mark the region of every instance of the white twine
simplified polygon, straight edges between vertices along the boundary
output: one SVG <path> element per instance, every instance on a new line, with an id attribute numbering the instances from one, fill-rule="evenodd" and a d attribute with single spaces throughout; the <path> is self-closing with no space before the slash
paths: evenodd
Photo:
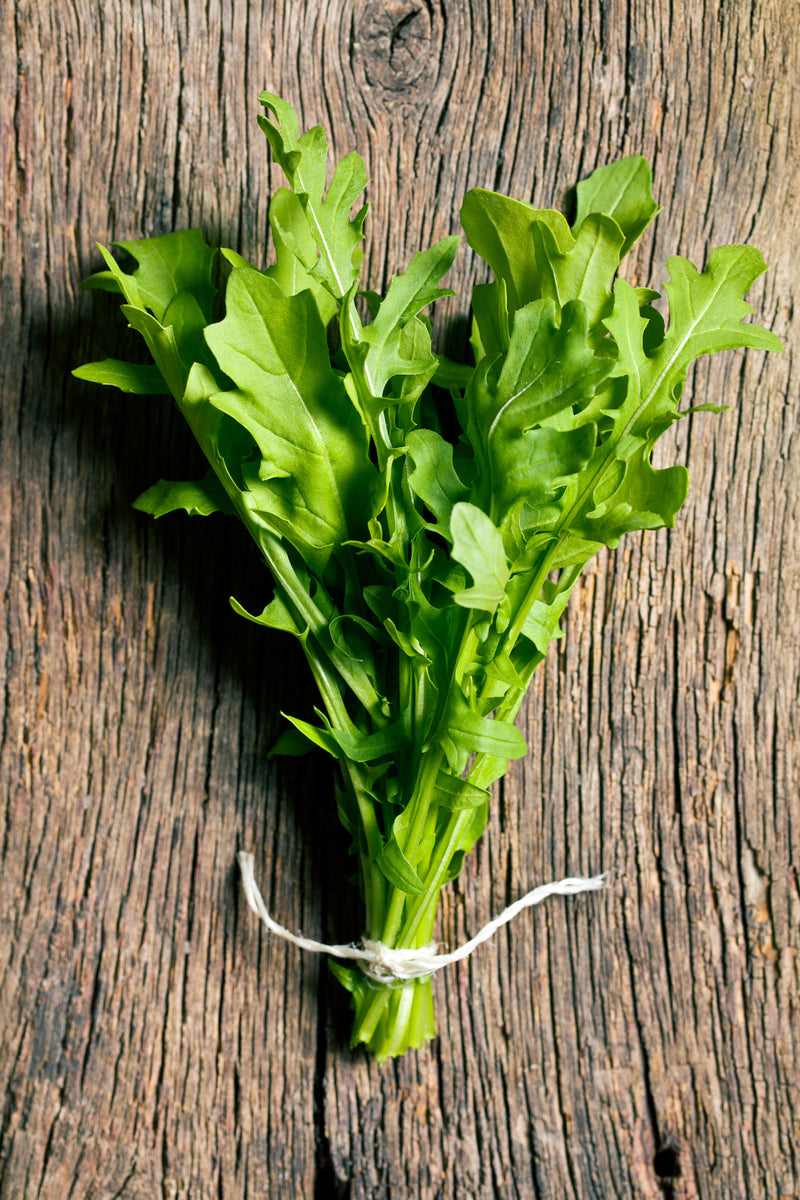
<path id="1" fill-rule="evenodd" d="M 497 930 L 525 909 L 536 905 L 552 895 L 570 895 L 601 889 L 607 881 L 608 872 L 589 878 L 569 878 L 536 887 L 509 906 L 495 918 L 487 923 L 474 937 L 452 952 L 440 953 L 435 943 L 418 949 L 391 948 L 379 941 L 363 938 L 359 944 L 330 945 L 294 934 L 274 920 L 270 915 L 255 881 L 253 854 L 239 851 L 237 858 L 241 871 L 243 888 L 248 904 L 270 931 L 304 950 L 357 961 L 363 973 L 376 984 L 389 984 L 429 976 L 446 966 L 468 957 L 481 944 L 489 940 Z"/>

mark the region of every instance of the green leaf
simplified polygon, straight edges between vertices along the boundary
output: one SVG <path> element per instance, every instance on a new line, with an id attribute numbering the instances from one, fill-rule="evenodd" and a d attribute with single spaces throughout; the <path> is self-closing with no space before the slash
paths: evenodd
<path id="1" fill-rule="evenodd" d="M 435 805 L 429 808 L 421 835 L 415 847 L 409 849 L 409 835 L 414 819 L 413 805 L 407 805 L 393 821 L 389 837 L 377 857 L 377 863 L 383 873 L 395 887 L 410 895 L 422 895 L 425 889 L 414 864 L 427 861 L 433 849 L 438 823 L 438 812 Z"/>
<path id="2" fill-rule="evenodd" d="M 362 763 L 372 762 L 387 755 L 394 755 L 406 746 L 406 737 L 404 725 L 400 720 L 370 734 L 360 734 L 338 729 L 331 728 L 330 733 L 347 758 L 353 762 Z"/>
<path id="3" fill-rule="evenodd" d="M 687 469 L 680 465 L 659 469 L 653 468 L 650 459 L 653 444 L 661 429 L 654 436 L 632 454 L 624 464 L 624 474 L 610 496 L 599 503 L 587 516 L 583 522 L 577 522 L 574 531 L 613 548 L 625 533 L 639 529 L 654 529 L 674 526 L 675 516 L 688 495 L 689 477 Z"/>
<path id="4" fill-rule="evenodd" d="M 300 757 L 306 755 L 312 748 L 313 744 L 306 735 L 293 726 L 281 733 L 267 754 L 268 759 L 281 756 L 294 757 Z"/>
<path id="5" fill-rule="evenodd" d="M 188 292 L 180 292 L 170 301 L 164 313 L 162 324 L 172 332 L 183 362 L 188 365 L 198 362 L 205 363 L 212 371 L 217 367 L 210 354 L 204 338 L 204 331 L 209 319 L 195 296 Z"/>
<path id="6" fill-rule="evenodd" d="M 137 261 L 138 267 L 129 275 L 136 283 L 140 304 L 148 308 L 159 322 L 166 325 L 165 314 L 169 305 L 178 294 L 186 292 L 194 297 L 206 322 L 211 320 L 215 289 L 211 280 L 212 268 L 217 251 L 207 243 L 198 228 L 145 239 L 112 243 L 126 251 Z"/>
<path id="7" fill-rule="evenodd" d="M 380 414 L 389 404 L 399 401 L 412 406 L 437 370 L 438 360 L 432 353 L 429 328 L 418 316 L 422 309 L 451 292 L 438 286 L 439 281 L 451 265 L 459 247 L 459 237 L 448 237 L 426 251 L 416 254 L 406 270 L 392 278 L 388 291 L 369 325 L 362 325 L 355 307 L 356 288 L 351 289 L 345 300 L 345 318 L 342 323 L 343 344 L 351 366 L 357 366 L 366 384 L 367 395 L 363 395 L 356 382 L 349 390 L 355 401 L 367 407 L 366 418 Z M 399 377 L 404 383 L 398 396 L 386 397 L 388 385 Z"/>
<path id="8" fill-rule="evenodd" d="M 425 889 L 421 879 L 401 848 L 396 834 L 393 829 L 392 834 L 377 856 L 376 862 L 383 874 L 392 886 L 409 895 L 422 895 Z"/>
<path id="9" fill-rule="evenodd" d="M 122 294 L 122 290 L 115 274 L 110 270 L 104 270 L 92 274 L 85 278 L 80 285 L 82 290 L 98 290 L 118 294 Z"/>
<path id="10" fill-rule="evenodd" d="M 586 311 L 582 304 L 570 302 L 559 316 L 552 300 L 544 299 L 529 304 L 517 312 L 507 353 L 495 385 L 492 398 L 483 397 L 485 407 L 480 409 L 480 417 L 489 425 L 489 438 L 505 426 L 513 437 L 558 415 L 576 408 L 580 411 L 612 367 L 607 361 L 597 357 L 587 343 L 588 325 Z"/>
<path id="11" fill-rule="evenodd" d="M 311 268 L 316 260 L 316 245 L 310 231 L 307 216 L 297 195 L 288 189 L 282 188 L 276 191 L 270 202 L 269 216 L 277 262 L 264 273 L 274 279 L 285 295 L 294 295 L 308 288 L 314 296 L 323 324 L 327 325 L 337 311 L 337 303 L 319 280 L 303 265 L 307 262 Z"/>
<path id="12" fill-rule="evenodd" d="M 566 304 L 559 320 L 554 301 L 547 299 L 532 302 L 517 312 L 506 356 L 499 368 L 486 362 L 476 372 L 463 402 L 463 420 L 479 469 L 479 486 L 475 492 L 475 501 L 502 521 L 515 501 L 552 496 L 564 477 L 582 469 L 595 445 L 594 427 L 587 423 L 576 430 L 574 414 L 586 406 L 613 364 L 596 355 L 589 345 L 586 313 L 582 303 Z M 544 421 L 551 425 L 564 414 L 556 429 L 542 427 Z"/>
<path id="13" fill-rule="evenodd" d="M 471 246 L 493 268 L 497 280 L 505 285 L 509 315 L 537 299 L 550 298 L 562 307 L 567 301 L 582 300 L 589 317 L 589 328 L 593 330 L 604 314 L 610 299 L 611 282 L 619 263 L 624 236 L 612 218 L 592 213 L 582 223 L 575 237 L 563 215 L 553 210 L 537 210 L 531 205 L 480 189 L 475 189 L 467 194 L 461 210 L 461 221 Z M 478 319 L 482 329 L 489 325 L 488 319 Z M 496 336 L 489 339 L 497 347 Z"/>
<path id="14" fill-rule="evenodd" d="M 256 269 L 253 263 L 249 262 L 246 258 L 233 249 L 226 247 L 221 247 L 220 252 L 223 259 L 233 268 L 244 267 L 249 267 Z"/>
<path id="15" fill-rule="evenodd" d="M 363 527 L 369 515 L 363 500 L 374 484 L 375 472 L 367 456 L 367 438 L 359 417 L 349 402 L 339 377 L 330 367 L 325 332 L 314 298 L 307 290 L 287 298 L 273 280 L 248 267 L 233 270 L 227 285 L 225 319 L 206 329 L 206 338 L 219 364 L 236 385 L 236 389 L 211 396 L 211 404 L 234 419 L 253 436 L 261 454 L 258 476 L 265 486 L 258 490 L 258 503 L 275 520 L 286 537 L 321 570 L 331 550 Z"/>
<path id="16" fill-rule="evenodd" d="M 232 596 L 228 598 L 234 613 L 256 624 L 270 628 L 290 633 L 304 641 L 308 634 L 306 627 L 301 628 L 285 602 L 279 595 L 275 595 L 270 603 L 257 615 L 250 613 Z"/>
<path id="17" fill-rule="evenodd" d="M 559 621 L 569 599 L 571 588 L 555 590 L 548 600 L 547 594 L 533 602 L 522 628 L 522 633 L 530 640 L 541 655 L 546 655 L 550 641 L 564 636 Z"/>
<path id="18" fill-rule="evenodd" d="M 176 399 L 180 399 L 187 381 L 190 367 L 182 356 L 173 329 L 165 326 L 145 307 L 136 273 L 128 274 L 124 272 L 106 247 L 98 245 L 107 264 L 110 273 L 116 281 L 122 294 L 127 302 L 121 309 L 131 328 L 135 329 L 143 338 L 167 387 Z"/>
<path id="19" fill-rule="evenodd" d="M 508 454 L 509 468 L 503 480 L 502 490 L 495 498 L 500 511 L 506 510 L 514 501 L 521 500 L 534 504 L 555 495 L 566 479 L 576 474 L 589 462 L 596 445 L 596 430 L 594 425 L 588 424 L 575 429 L 563 431 L 545 427 L 519 433 L 513 459 Z"/>
<path id="20" fill-rule="evenodd" d="M 285 173 L 307 216 L 308 227 L 319 254 L 317 261 L 303 261 L 303 266 L 323 284 L 336 300 L 344 297 L 359 274 L 362 253 L 363 225 L 367 209 L 363 206 L 354 219 L 350 218 L 351 209 L 366 185 L 366 172 L 362 158 L 356 153 L 349 154 L 337 164 L 326 194 L 325 189 L 328 146 L 324 132 L 319 125 L 300 135 L 296 111 L 278 96 L 262 91 L 258 100 L 275 119 L 260 115 L 259 123 L 269 142 L 275 158 Z M 295 253 L 303 253 L 301 243 L 288 242 Z"/>
<path id="21" fill-rule="evenodd" d="M 760 251 L 751 246 L 726 246 L 713 250 L 702 274 L 685 258 L 677 256 L 667 259 L 670 278 L 665 285 L 670 311 L 669 326 L 663 342 L 652 358 L 654 387 L 662 386 L 667 378 L 683 377 L 689 364 L 700 355 L 724 350 L 748 347 L 769 351 L 781 350 L 783 346 L 779 338 L 769 330 L 742 321 L 744 317 L 753 313 L 753 308 L 742 298 L 767 268 Z"/>
<path id="22" fill-rule="evenodd" d="M 214 375 L 203 364 L 195 362 L 189 372 L 183 393 L 178 399 L 179 406 L 195 437 L 228 495 L 244 510 L 251 506 L 252 496 L 246 491 L 242 472 L 245 462 L 258 453 L 251 435 L 230 417 L 213 406 L 210 399 L 220 392 L 220 385 Z"/>
<path id="23" fill-rule="evenodd" d="M 409 636 L 397 627 L 394 621 L 387 616 L 383 621 L 383 625 L 391 639 L 395 643 L 405 656 L 415 661 L 430 665 L 431 660 L 424 650 L 416 637 Z"/>
<path id="24" fill-rule="evenodd" d="M 523 758 L 527 752 L 527 743 L 517 727 L 506 722 L 482 717 L 471 708 L 460 688 L 454 686 L 450 693 L 448 709 L 438 736 L 452 771 L 459 774 L 463 769 L 470 754 L 485 753 L 504 760 Z"/>
<path id="25" fill-rule="evenodd" d="M 437 352 L 437 368 L 432 381 L 435 386 L 448 390 L 455 388 L 464 388 L 468 383 L 473 372 L 474 368 L 466 364 L 459 363 L 450 359 L 441 352 Z"/>
<path id="26" fill-rule="evenodd" d="M 577 185 L 577 209 L 573 230 L 577 232 L 591 214 L 602 213 L 613 219 L 625 236 L 619 258 L 624 257 L 660 210 L 652 195 L 650 166 L 642 156 L 631 156 L 598 168 Z"/>
<path id="27" fill-rule="evenodd" d="M 506 285 L 501 277 L 489 283 L 474 286 L 472 293 L 472 303 L 473 321 L 470 341 L 476 364 L 480 364 L 484 358 L 494 359 L 508 351 L 510 320 Z M 466 385 L 473 380 L 471 376 Z"/>
<path id="28" fill-rule="evenodd" d="M 537 263 L 533 253 L 532 230 L 534 220 L 542 217 L 547 210 L 537 210 L 529 203 L 512 199 L 477 187 L 466 194 L 460 212 L 460 220 L 470 245 L 475 252 L 490 265 L 497 279 L 503 281 L 507 289 L 508 311 L 513 312 L 540 295 Z M 554 217 L 560 217 L 559 213 L 550 213 Z"/>
<path id="29" fill-rule="evenodd" d="M 111 358 L 100 361 L 86 364 L 72 370 L 72 374 L 79 379 L 117 388 L 124 392 L 142 395 L 160 395 L 169 394 L 169 390 L 158 368 L 151 364 L 134 364 Z"/>
<path id="30" fill-rule="evenodd" d="M 442 297 L 453 294 L 450 289 L 443 289 L 438 286 L 440 280 L 449 269 L 458 251 L 460 240 L 457 235 L 442 239 L 426 251 L 416 253 L 404 271 L 392 277 L 388 291 L 371 323 L 362 329 L 361 340 L 367 344 L 365 366 L 373 382 L 375 395 L 381 395 L 388 381 L 397 374 L 410 374 L 408 361 L 402 353 L 397 334 L 426 307 Z M 433 366 L 435 371 L 439 361 L 434 359 Z"/>
<path id="31" fill-rule="evenodd" d="M 621 280 L 616 283 L 614 309 L 606 324 L 618 347 L 618 358 L 613 374 L 628 377 L 628 393 L 619 417 L 634 434 L 645 434 L 653 422 L 676 419 L 676 403 L 690 364 L 702 354 L 743 347 L 770 350 L 782 349 L 782 342 L 771 332 L 741 320 L 753 311 L 742 297 L 766 268 L 759 250 L 747 246 L 731 246 L 714 249 L 702 274 L 688 260 L 675 256 L 667 261 L 672 276 L 665 286 L 670 306 L 669 326 L 662 342 L 649 357 L 644 353 L 643 338 L 647 322 L 641 315 L 635 290 Z"/>
<path id="32" fill-rule="evenodd" d="M 552 299 L 561 307 L 578 300 L 586 307 L 589 331 L 597 331 L 597 340 L 604 335 L 599 323 L 610 311 L 612 282 L 621 257 L 623 235 L 616 223 L 608 217 L 595 213 L 589 215 L 582 223 L 576 237 L 572 235 L 565 219 L 559 214 L 548 215 L 548 220 L 536 220 L 531 228 L 537 267 L 539 296 Z"/>
<path id="33" fill-rule="evenodd" d="M 453 541 L 452 558 L 468 570 L 473 580 L 473 587 L 457 592 L 453 597 L 456 603 L 467 608 L 476 608 L 491 613 L 495 612 L 503 597 L 510 570 L 505 554 L 501 533 L 486 514 L 470 503 L 458 501 L 453 508 L 450 523 L 450 533 Z"/>
<path id="34" fill-rule="evenodd" d="M 188 376 L 188 367 L 181 355 L 172 327 L 163 327 L 146 309 L 131 304 L 124 304 L 121 309 L 130 326 L 143 337 L 161 375 L 173 396 L 179 398 L 183 393 Z"/>
<path id="35" fill-rule="evenodd" d="M 645 353 L 649 358 L 663 342 L 665 331 L 665 322 L 662 313 L 654 306 L 653 302 L 661 299 L 660 293 L 652 289 L 639 287 L 634 289 L 639 303 L 640 315 L 648 321 L 643 333 L 643 345 Z"/>
<path id="36" fill-rule="evenodd" d="M 689 366 L 699 355 L 740 347 L 775 350 L 782 346 L 777 336 L 762 328 L 741 322 L 752 310 L 742 296 L 766 268 L 759 252 L 752 247 L 728 246 L 713 251 L 702 274 L 688 261 L 678 257 L 668 260 L 671 278 L 665 286 L 670 304 L 669 324 L 661 343 L 649 355 L 644 348 L 649 321 L 641 312 L 638 292 L 620 279 L 615 285 L 613 313 L 605 322 L 618 350 L 612 374 L 625 382 L 623 403 L 607 412 L 612 427 L 577 481 L 562 529 L 613 546 L 628 529 L 670 526 L 686 494 L 688 479 L 684 468 L 675 466 L 658 472 L 651 466 L 650 453 L 657 438 L 680 416 L 677 406 Z"/>
<path id="37" fill-rule="evenodd" d="M 453 446 L 440 435 L 431 429 L 414 429 L 407 435 L 406 442 L 412 467 L 407 478 L 412 491 L 427 507 L 436 519 L 435 530 L 443 536 L 450 538 L 450 518 L 454 505 L 467 498 L 468 490 L 457 475 L 453 463 Z"/>
<path id="38" fill-rule="evenodd" d="M 334 757 L 338 758 L 339 748 L 335 739 L 327 729 L 312 725 L 304 720 L 294 717 L 282 711 L 281 714 L 313 745 L 322 749 Z"/>
<path id="39" fill-rule="evenodd" d="M 383 645 L 387 644 L 383 631 L 369 621 L 353 612 L 346 611 L 331 620 L 329 626 L 332 640 L 342 652 L 350 655 L 354 661 L 371 663 L 376 643 Z M 349 635 L 344 632 L 345 623 L 350 627 Z"/>
<path id="40" fill-rule="evenodd" d="M 173 482 L 162 479 L 142 493 L 133 503 L 134 509 L 150 514 L 155 518 L 180 510 L 187 512 L 191 516 L 203 516 L 218 512 L 233 516 L 235 511 L 221 484 L 213 472 L 209 472 L 202 480 L 186 482 Z"/>
<path id="41" fill-rule="evenodd" d="M 445 771 L 441 771 L 437 777 L 434 792 L 434 803 L 450 811 L 462 811 L 478 808 L 490 799 L 490 794 L 487 789 L 477 787 L 462 778 L 456 777 Z"/>

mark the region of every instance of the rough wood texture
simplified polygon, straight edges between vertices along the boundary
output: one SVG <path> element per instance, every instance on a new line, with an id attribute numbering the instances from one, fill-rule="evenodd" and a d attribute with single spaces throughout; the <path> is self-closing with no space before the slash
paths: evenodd
<path id="1" fill-rule="evenodd" d="M 2 487 L 0 655 L 4 662 L 0 828 L 0 1194 L 4 1200 L 303 1197 L 784 1199 L 800 1196 L 800 936 L 798 707 L 800 454 L 794 301 L 800 233 L 797 6 L 784 0 L 742 2 L 434 0 L 275 0 L 44 4 L 26 0 L 2 8 Z M 701 259 L 711 245 L 750 239 L 772 267 L 750 299 L 788 345 L 783 356 L 732 355 L 705 361 L 693 377 L 695 398 L 733 404 L 732 413 L 682 422 L 661 455 L 690 466 L 694 491 L 674 533 L 634 537 L 588 572 L 569 611 L 567 637 L 542 670 L 523 718 L 531 750 L 499 792 L 490 829 L 443 908 L 441 938 L 455 944 L 525 888 L 552 877 L 614 868 L 615 885 L 604 894 L 547 903 L 435 983 L 440 1038 L 423 1052 L 382 1068 L 346 1048 L 348 1009 L 320 962 L 263 936 L 241 902 L 233 863 L 236 847 L 254 845 L 274 910 L 289 926 L 338 940 L 358 933 L 355 899 L 341 883 L 342 855 L 324 763 L 267 761 L 280 709 L 308 702 L 294 648 L 236 619 L 225 597 L 260 603 L 267 591 L 247 543 L 218 522 L 148 521 L 130 510 L 130 499 L 160 474 L 180 477 L 197 462 L 187 434 L 162 400 L 107 397 L 66 377 L 72 364 L 124 350 L 126 336 L 113 303 L 78 293 L 79 279 L 98 264 L 94 243 L 194 225 L 260 259 L 272 173 L 255 119 L 257 93 L 265 84 L 299 104 L 306 123 L 324 122 L 338 152 L 361 149 L 371 177 L 370 275 L 378 284 L 431 240 L 455 229 L 463 190 L 481 184 L 549 204 L 595 165 L 623 152 L 648 155 L 664 211 L 628 276 L 660 283 L 669 252 Z M 464 297 L 477 267 L 465 251 L 436 327 L 450 350 L 464 343 Z"/>

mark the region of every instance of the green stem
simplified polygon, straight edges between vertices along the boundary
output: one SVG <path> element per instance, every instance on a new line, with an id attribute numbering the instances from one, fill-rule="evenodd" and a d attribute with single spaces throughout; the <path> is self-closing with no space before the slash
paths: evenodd
<path id="1" fill-rule="evenodd" d="M 262 527 L 256 526 L 257 533 L 248 522 L 248 527 L 256 540 L 260 550 L 275 579 L 281 586 L 300 619 L 300 626 L 306 626 L 325 656 L 367 711 L 375 726 L 379 728 L 387 723 L 387 718 L 381 708 L 381 699 L 364 672 L 359 672 L 353 665 L 358 661 L 355 656 L 342 651 L 333 641 L 330 634 L 330 619 L 321 612 L 298 577 L 285 548 L 278 537 Z"/>
<path id="2" fill-rule="evenodd" d="M 412 810 L 412 815 L 406 843 L 402 848 L 406 857 L 413 866 L 416 854 L 428 814 L 443 755 L 442 749 L 438 748 L 429 752 L 423 758 L 415 789 L 409 804 Z M 394 886 L 390 894 L 390 898 L 380 938 L 384 945 L 394 948 L 404 909 L 410 894 Z M 403 947 L 408 944 L 402 941 Z"/>
<path id="3" fill-rule="evenodd" d="M 544 583 L 560 548 L 565 536 L 561 533 L 554 541 L 550 543 L 537 569 L 521 603 L 517 609 L 503 636 L 497 654 L 510 654 L 520 635 L 523 627 L 533 605 L 540 595 Z M 487 689 L 485 683 L 481 693 Z"/>
<path id="4" fill-rule="evenodd" d="M 407 1048 L 417 1048 L 434 1036 L 434 1021 L 430 976 L 397 985 L 371 985 L 365 980 L 359 980 L 354 995 L 356 1012 L 351 1044 L 365 1043 L 380 1059 L 393 1055 L 402 1054 Z M 416 948 L 428 944 L 432 937 L 433 911 L 429 921 L 421 926 L 410 948 Z"/>
<path id="5" fill-rule="evenodd" d="M 343 756 L 339 759 L 346 785 L 350 787 L 358 810 L 363 843 L 360 847 L 367 927 L 372 931 L 377 927 L 382 917 L 386 881 L 376 861 L 384 842 L 377 821 L 373 800 L 362 778 L 357 764 Z M 307 660 L 328 715 L 334 725 L 342 730 L 353 728 L 336 679 L 332 676 L 325 662 L 307 642 L 304 647 Z"/>
<path id="6" fill-rule="evenodd" d="M 398 934 L 398 944 L 403 945 L 414 944 L 420 928 L 432 925 L 438 899 L 450 863 L 471 820 L 475 820 L 475 810 L 464 810 L 453 812 L 438 842 L 424 881 L 424 892 L 413 899 L 407 907 L 406 919 Z M 478 787 L 486 787 L 495 775 L 494 756 L 487 753 L 477 754 L 467 778 L 468 782 Z M 508 694 L 496 711 L 496 719 L 514 721 L 527 689 L 518 692 L 514 688 L 514 694 Z"/>

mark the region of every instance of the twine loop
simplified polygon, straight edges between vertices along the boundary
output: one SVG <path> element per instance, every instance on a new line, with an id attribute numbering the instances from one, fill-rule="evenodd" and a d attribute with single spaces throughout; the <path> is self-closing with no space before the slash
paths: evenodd
<path id="1" fill-rule="evenodd" d="M 481 944 L 489 940 L 495 932 L 525 909 L 536 905 L 552 895 L 571 895 L 602 889 L 608 881 L 608 872 L 589 878 L 568 878 L 536 887 L 509 906 L 487 924 L 472 938 L 454 951 L 440 952 L 436 943 L 415 949 L 390 947 L 378 940 L 364 938 L 357 944 L 331 945 L 297 935 L 279 924 L 270 916 L 255 880 L 253 854 L 239 851 L 237 858 L 241 870 L 243 890 L 249 906 L 272 933 L 304 950 L 355 961 L 368 979 L 379 985 L 393 984 L 430 976 L 444 967 L 468 957 Z"/>

